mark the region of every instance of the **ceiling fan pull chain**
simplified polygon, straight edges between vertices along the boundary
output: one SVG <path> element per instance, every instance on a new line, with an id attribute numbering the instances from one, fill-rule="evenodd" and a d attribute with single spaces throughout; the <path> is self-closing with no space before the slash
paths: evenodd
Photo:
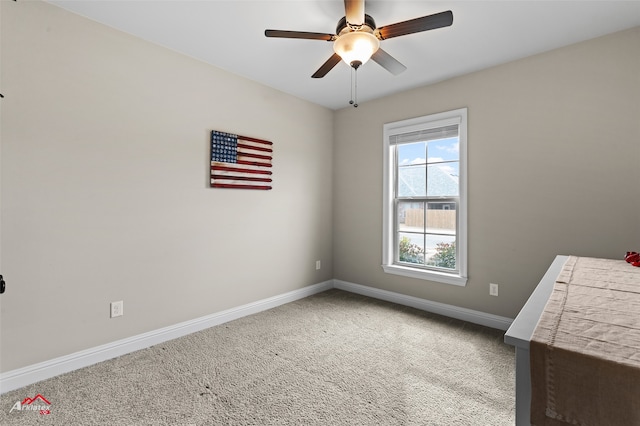
<path id="1" fill-rule="evenodd" d="M 354 72 L 355 76 L 354 81 L 354 95 L 355 101 L 353 105 L 356 109 L 358 107 L 357 98 L 357 78 L 358 80 L 357 73 L 357 68 L 354 68 Z"/>
<path id="2" fill-rule="evenodd" d="M 353 68 L 350 67 L 350 99 L 349 104 L 352 105 L 354 104 L 353 95 Z"/>

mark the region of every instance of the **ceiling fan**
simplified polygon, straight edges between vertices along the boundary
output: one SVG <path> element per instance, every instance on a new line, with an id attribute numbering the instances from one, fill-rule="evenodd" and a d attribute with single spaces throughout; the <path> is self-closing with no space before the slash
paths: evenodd
<path id="1" fill-rule="evenodd" d="M 334 54 L 313 74 L 311 78 L 322 78 L 342 60 L 356 70 L 367 61 L 371 59 L 396 76 L 407 68 L 380 47 L 380 41 L 395 37 L 451 26 L 453 22 L 453 15 L 451 11 L 446 11 L 385 26 L 377 27 L 373 18 L 364 13 L 365 0 L 344 0 L 345 8 L 345 16 L 339 20 L 335 34 L 267 29 L 264 33 L 266 37 L 320 40 L 333 42 Z"/>

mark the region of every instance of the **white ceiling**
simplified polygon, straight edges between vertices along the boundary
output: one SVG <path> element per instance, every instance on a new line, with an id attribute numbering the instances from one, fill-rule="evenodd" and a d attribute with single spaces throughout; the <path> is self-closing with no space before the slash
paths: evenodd
<path id="1" fill-rule="evenodd" d="M 51 3 L 110 26 L 298 97 L 334 109 L 348 106 L 351 83 L 350 67 L 341 62 L 322 79 L 314 79 L 310 77 L 333 53 L 331 42 L 312 40 L 265 38 L 264 29 L 274 29 L 334 33 L 339 19 L 345 14 L 343 0 L 93 0 L 47 0 Z M 455 23 L 450 27 L 383 40 L 380 46 L 409 69 L 395 77 L 371 60 L 358 70 L 358 99 L 360 103 L 397 92 L 432 83 L 470 72 L 624 29 L 640 26 L 640 1 L 526 1 L 522 0 L 498 1 L 444 1 L 366 0 L 365 11 L 381 26 L 452 9 Z M 640 52 L 628 52 L 637 56 Z"/>

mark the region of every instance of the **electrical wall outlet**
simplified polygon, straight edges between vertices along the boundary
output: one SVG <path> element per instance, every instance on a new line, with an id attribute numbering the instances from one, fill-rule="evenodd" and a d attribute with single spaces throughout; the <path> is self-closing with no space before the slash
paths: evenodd
<path id="1" fill-rule="evenodd" d="M 499 290 L 499 288 L 498 284 L 490 283 L 489 294 L 492 296 L 498 296 Z"/>
<path id="2" fill-rule="evenodd" d="M 320 270 L 321 268 L 321 262 L 322 261 L 318 260 L 316 262 L 316 270 Z"/>
<path id="3" fill-rule="evenodd" d="M 123 315 L 123 301 L 118 301 L 114 302 L 111 302 L 110 307 L 110 316 L 111 318 L 118 317 Z"/>

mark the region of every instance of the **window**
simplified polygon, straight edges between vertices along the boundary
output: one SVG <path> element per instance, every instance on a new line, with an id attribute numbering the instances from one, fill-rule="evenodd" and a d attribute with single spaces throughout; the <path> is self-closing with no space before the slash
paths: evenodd
<path id="1" fill-rule="evenodd" d="M 383 268 L 384 272 L 462 286 L 466 285 L 467 233 L 466 225 L 467 211 L 466 176 L 467 108 L 386 124 L 383 129 L 384 152 Z"/>

